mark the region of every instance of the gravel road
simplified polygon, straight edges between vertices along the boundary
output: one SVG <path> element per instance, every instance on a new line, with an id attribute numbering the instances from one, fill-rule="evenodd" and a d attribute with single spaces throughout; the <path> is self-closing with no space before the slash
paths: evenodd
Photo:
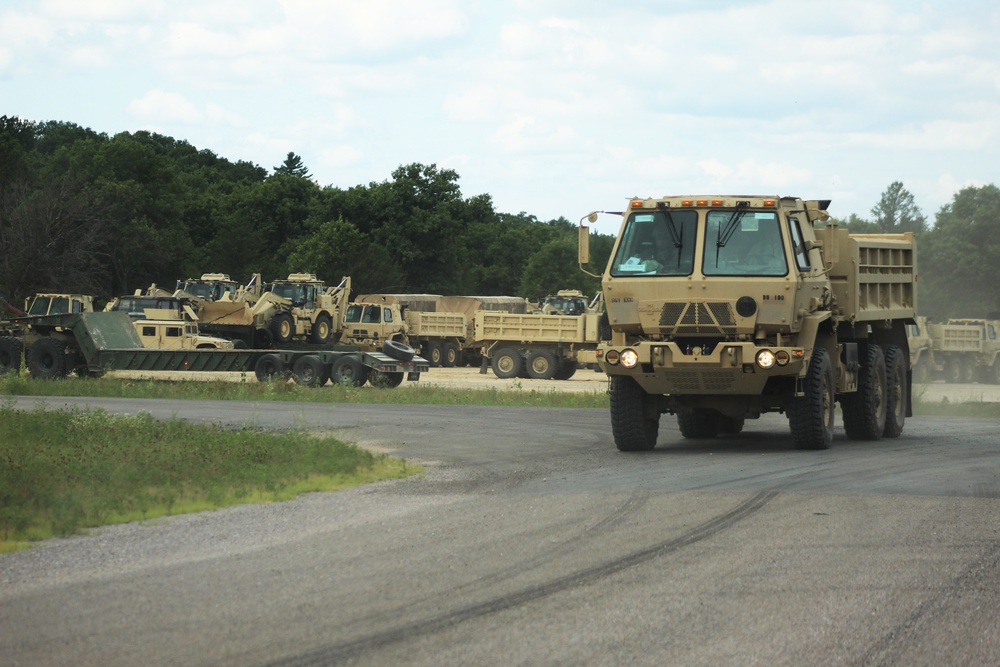
<path id="1" fill-rule="evenodd" d="M 830 451 L 794 451 L 784 418 L 771 416 L 749 423 L 743 435 L 706 441 L 683 441 L 672 419 L 664 418 L 657 450 L 642 454 L 619 454 L 612 445 L 607 411 L 533 408 L 327 405 L 49 398 L 48 406 L 83 405 L 214 423 L 312 427 L 428 465 L 425 476 L 336 493 L 310 494 L 292 502 L 246 507 L 103 529 L 86 536 L 47 542 L 30 551 L 0 556 L 0 653 L 4 665 L 307 665 L 629 664 L 894 665 L 1000 664 L 1000 634 L 995 614 L 1000 595 L 1000 456 L 996 421 L 925 417 L 909 419 L 903 438 L 870 443 L 848 441 L 839 428 Z M 16 400 L 26 410 L 36 399 Z"/>

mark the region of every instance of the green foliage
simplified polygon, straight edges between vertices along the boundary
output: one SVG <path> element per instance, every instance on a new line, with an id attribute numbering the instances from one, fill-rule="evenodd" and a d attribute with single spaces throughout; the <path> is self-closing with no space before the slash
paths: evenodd
<path id="1" fill-rule="evenodd" d="M 883 193 L 879 201 L 872 209 L 873 222 L 880 233 L 891 233 L 912 232 L 919 234 L 927 230 L 926 218 L 916 205 L 913 196 L 900 181 L 895 181 L 889 185 Z"/>
<path id="2" fill-rule="evenodd" d="M 123 416 L 84 410 L 15 412 L 8 404 L 0 409 L 0 544 L 76 533 L 83 528 L 239 503 L 286 499 L 305 491 L 337 488 L 375 479 L 410 475 L 420 469 L 391 461 L 332 438 L 317 438 L 303 432 L 269 433 L 253 428 L 227 429 L 194 425 L 177 420 L 160 422 L 147 415 Z"/>
<path id="3" fill-rule="evenodd" d="M 953 317 L 979 317 L 1000 318 L 1000 283 L 996 269 L 1000 262 L 1000 190 L 993 184 L 981 187 L 968 187 L 955 194 L 952 201 L 938 212 L 934 228 L 921 236 L 918 252 L 920 278 L 919 307 L 921 313 L 940 321 Z"/>
<path id="4" fill-rule="evenodd" d="M 37 123 L 3 115 L 0 119 L 0 287 L 14 303 L 37 291 L 87 292 L 104 299 L 210 272 L 222 272 L 242 281 L 259 272 L 268 281 L 305 268 L 330 283 L 350 274 L 357 292 L 424 292 L 444 294 L 539 296 L 557 289 L 578 288 L 593 295 L 600 282 L 581 273 L 575 262 L 575 225 L 562 218 L 544 223 L 528 213 L 510 214 L 496 211 L 488 193 L 464 198 L 456 171 L 413 162 L 396 168 L 388 180 L 344 188 L 315 184 L 300 156 L 291 151 L 272 172 L 246 161 L 233 162 L 184 141 L 145 131 L 107 135 L 68 122 L 52 121 Z M 594 268 L 603 268 L 614 238 L 593 236 Z"/>

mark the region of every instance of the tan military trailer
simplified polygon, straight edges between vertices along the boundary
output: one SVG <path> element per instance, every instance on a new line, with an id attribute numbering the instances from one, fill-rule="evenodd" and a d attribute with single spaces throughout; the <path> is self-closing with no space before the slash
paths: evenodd
<path id="1" fill-rule="evenodd" d="M 840 400 L 847 437 L 868 440 L 899 436 L 911 411 L 909 361 L 905 324 L 913 322 L 916 304 L 916 254 L 912 234 L 858 235 L 828 223 L 828 201 L 806 201 L 792 197 L 718 196 L 632 199 L 623 213 L 619 235 L 602 278 L 607 320 L 597 352 L 601 368 L 609 375 L 612 431 L 618 450 L 651 450 L 656 444 L 661 413 L 675 414 L 684 438 L 707 438 L 741 431 L 745 421 L 771 411 L 787 414 L 796 448 L 826 449 L 832 442 L 836 401 Z M 588 229 L 581 219 L 580 266 L 589 264 Z M 596 212 L 584 220 L 597 221 Z"/>

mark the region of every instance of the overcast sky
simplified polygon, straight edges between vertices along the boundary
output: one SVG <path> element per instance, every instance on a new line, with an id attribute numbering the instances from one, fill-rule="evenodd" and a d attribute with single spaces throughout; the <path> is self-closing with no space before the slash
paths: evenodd
<path id="1" fill-rule="evenodd" d="M 996 183 L 1000 140 L 1000 5 L 993 0 L 733 1 L 450 0 L 1 0 L 0 5 L 0 113 L 29 119 L 69 121 L 107 134 L 150 129 L 234 160 L 248 160 L 270 170 L 295 151 L 321 185 L 345 187 L 388 180 L 398 165 L 417 162 L 456 170 L 464 197 L 489 193 L 500 211 L 576 220 L 592 209 L 620 209 L 627 197 L 675 194 L 768 194 L 830 199 L 836 217 L 868 213 L 890 182 L 902 180 L 929 219 L 963 186 Z"/>

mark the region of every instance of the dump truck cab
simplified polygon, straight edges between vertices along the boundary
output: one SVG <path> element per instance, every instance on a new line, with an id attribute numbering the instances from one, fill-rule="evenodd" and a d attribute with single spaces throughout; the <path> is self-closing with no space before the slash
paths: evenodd
<path id="1" fill-rule="evenodd" d="M 40 293 L 26 299 L 24 312 L 29 316 L 58 315 L 76 313 L 93 312 L 93 297 L 89 295 L 68 294 Z"/>

